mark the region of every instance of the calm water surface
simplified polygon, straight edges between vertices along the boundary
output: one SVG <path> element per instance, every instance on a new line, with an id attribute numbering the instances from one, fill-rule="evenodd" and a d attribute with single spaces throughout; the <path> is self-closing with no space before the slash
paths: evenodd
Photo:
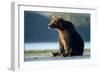
<path id="1" fill-rule="evenodd" d="M 58 49 L 59 48 L 59 44 L 54 42 L 49 42 L 51 43 L 47 42 L 42 42 L 44 43 L 26 43 L 24 44 L 25 50 L 44 50 L 48 49 L 46 50 L 53 49 Z M 89 42 L 85 42 L 85 48 L 91 49 L 90 48 L 90 43 Z"/>

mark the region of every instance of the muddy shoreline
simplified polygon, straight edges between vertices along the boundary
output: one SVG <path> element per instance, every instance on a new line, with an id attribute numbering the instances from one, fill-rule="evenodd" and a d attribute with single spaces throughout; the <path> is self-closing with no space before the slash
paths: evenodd
<path id="1" fill-rule="evenodd" d="M 53 57 L 50 52 L 51 52 L 51 50 L 39 51 L 25 51 L 24 54 L 24 60 L 25 62 L 36 61 L 43 61 L 56 60 L 67 60 L 80 59 L 89 59 L 90 57 L 90 49 L 85 49 L 84 52 L 83 56 L 77 56 L 69 57 L 71 56 L 67 57 L 63 57 L 61 56 L 57 57 Z M 53 50 L 56 51 L 58 50 Z"/>

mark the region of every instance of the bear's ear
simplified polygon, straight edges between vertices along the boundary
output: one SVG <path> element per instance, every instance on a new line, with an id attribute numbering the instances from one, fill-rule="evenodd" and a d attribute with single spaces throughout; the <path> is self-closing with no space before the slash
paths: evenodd
<path id="1" fill-rule="evenodd" d="M 61 19 L 61 16 L 52 16 L 52 19 L 57 18 L 57 19 Z"/>
<path id="2" fill-rule="evenodd" d="M 58 19 L 61 19 L 61 16 L 58 16 Z"/>
<path id="3" fill-rule="evenodd" d="M 61 16 L 58 16 L 58 18 L 61 18 Z"/>

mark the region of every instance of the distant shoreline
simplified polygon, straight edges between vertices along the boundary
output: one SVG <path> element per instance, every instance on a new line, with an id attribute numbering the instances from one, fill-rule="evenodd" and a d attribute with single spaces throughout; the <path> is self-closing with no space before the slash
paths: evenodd
<path id="1" fill-rule="evenodd" d="M 59 44 L 56 42 L 42 42 L 44 43 L 38 42 L 40 43 L 25 43 L 24 46 L 24 50 L 55 50 L 56 47 L 58 49 L 59 48 Z M 90 48 L 88 49 L 92 48 L 90 46 L 90 42 L 85 42 L 85 44 L 84 48 Z"/>

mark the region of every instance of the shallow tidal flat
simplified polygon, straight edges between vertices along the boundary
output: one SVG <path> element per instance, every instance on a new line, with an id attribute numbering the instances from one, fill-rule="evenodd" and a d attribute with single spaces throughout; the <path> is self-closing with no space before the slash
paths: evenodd
<path id="1" fill-rule="evenodd" d="M 73 59 L 71 60 L 76 59 L 89 59 L 90 57 L 90 49 L 85 49 L 84 52 L 83 56 L 76 56 L 70 57 L 66 57 L 58 56 L 60 57 L 56 56 L 58 57 L 53 57 L 51 53 L 52 52 L 56 51 L 55 52 L 59 50 L 36 50 L 24 51 L 24 60 L 25 62 L 34 61 L 43 61 L 56 60 L 69 60 Z"/>

